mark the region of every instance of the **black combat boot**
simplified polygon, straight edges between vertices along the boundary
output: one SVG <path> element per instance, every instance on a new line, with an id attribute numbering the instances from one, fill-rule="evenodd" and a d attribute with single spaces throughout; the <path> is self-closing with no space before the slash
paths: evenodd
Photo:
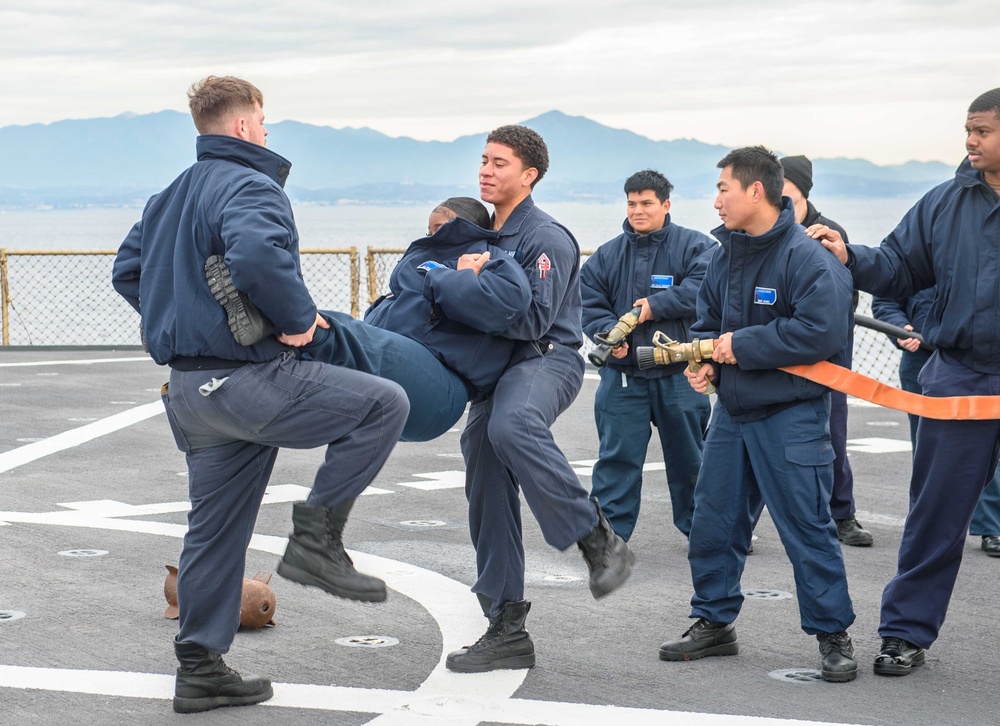
<path id="1" fill-rule="evenodd" d="M 510 669 L 531 668 L 535 663 L 533 643 L 524 627 L 526 616 L 530 609 L 530 602 L 522 601 L 505 603 L 499 615 L 491 619 L 486 633 L 474 644 L 453 652 L 447 656 L 446 667 L 453 671 L 470 673 L 483 672 L 500 669 Z"/>
<path id="2" fill-rule="evenodd" d="M 354 567 L 353 562 L 343 547 L 342 534 L 354 500 L 350 499 L 331 507 L 319 506 L 311 507 L 302 502 L 293 504 L 292 522 L 294 530 L 291 535 L 283 557 L 276 568 L 279 575 L 300 584 L 317 586 L 334 596 L 366 602 L 384 602 L 387 598 L 386 586 L 382 580 L 358 572 Z"/>
<path id="3" fill-rule="evenodd" d="M 669 661 L 689 661 L 711 656 L 737 655 L 739 651 L 738 639 L 733 623 L 710 622 L 705 618 L 700 618 L 685 631 L 680 639 L 663 643 L 659 650 L 659 659 Z"/>
<path id="4" fill-rule="evenodd" d="M 925 650 L 901 638 L 895 637 L 882 637 L 880 651 L 874 661 L 874 672 L 879 675 L 892 676 L 902 676 L 910 674 L 913 669 L 924 664 L 925 660 Z"/>
<path id="5" fill-rule="evenodd" d="M 177 713 L 190 713 L 206 711 L 225 706 L 249 705 L 265 701 L 272 697 L 273 692 L 270 680 L 254 676 L 241 677 L 239 673 L 228 667 L 220 655 L 194 643 L 180 643 L 175 641 L 175 654 L 180 664 L 176 674 L 173 708 Z"/>
<path id="6" fill-rule="evenodd" d="M 851 638 L 845 631 L 834 633 L 827 633 L 816 635 L 822 659 L 821 673 L 823 680 L 830 682 L 848 682 L 854 680 L 857 674 L 857 664 Z"/>
<path id="7" fill-rule="evenodd" d="M 604 515 L 597 500 L 592 499 L 597 510 L 598 523 L 588 535 L 577 543 L 590 570 L 589 587 L 594 598 L 600 598 L 615 590 L 627 580 L 631 573 L 635 558 L 627 543 L 614 532 Z"/>

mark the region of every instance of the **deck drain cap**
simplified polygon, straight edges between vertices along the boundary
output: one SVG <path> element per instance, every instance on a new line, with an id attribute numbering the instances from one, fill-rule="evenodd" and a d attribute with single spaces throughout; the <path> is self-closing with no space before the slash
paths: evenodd
<path id="1" fill-rule="evenodd" d="M 394 646 L 399 643 L 398 639 L 386 636 L 374 635 L 361 635 L 341 638 L 334 640 L 337 644 L 349 647 L 354 647 L 377 648 Z"/>

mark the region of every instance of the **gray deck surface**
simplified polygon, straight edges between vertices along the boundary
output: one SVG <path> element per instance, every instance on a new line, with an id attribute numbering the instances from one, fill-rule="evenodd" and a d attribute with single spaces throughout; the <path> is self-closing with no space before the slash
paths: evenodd
<path id="1" fill-rule="evenodd" d="M 876 536 L 873 549 L 844 548 L 857 621 L 851 630 L 862 669 L 856 682 L 834 685 L 813 679 L 819 659 L 815 640 L 800 631 L 791 568 L 766 513 L 742 585 L 765 596 L 747 600 L 738 623 L 740 655 L 678 664 L 658 661 L 658 645 L 687 629 L 691 589 L 683 536 L 672 527 L 659 446 L 651 444 L 642 513 L 631 543 L 638 559 L 635 574 L 622 590 L 598 602 L 591 598 L 579 552 L 560 553 L 545 545 L 530 513 L 524 508 L 530 630 L 538 661 L 532 670 L 473 675 L 450 674 L 442 668 L 445 652 L 475 640 L 487 625 L 468 589 L 476 573 L 467 531 L 458 430 L 427 444 L 399 444 L 369 494 L 358 500 L 345 537 L 360 569 L 383 577 L 392 588 L 388 602 L 379 606 L 346 602 L 274 577 L 277 627 L 239 633 L 226 662 L 240 671 L 268 675 L 276 684 L 270 704 L 182 717 L 171 712 L 174 621 L 163 619 L 165 563 L 176 563 L 185 523 L 186 484 L 184 456 L 173 446 L 157 392 L 168 374 L 137 351 L 0 349 L 0 724 L 353 724 L 784 724 L 811 721 L 844 724 L 997 724 L 1000 720 L 998 625 L 1000 559 L 989 559 L 971 537 L 947 622 L 924 667 L 905 679 L 877 677 L 871 671 L 882 588 L 893 572 L 906 509 L 910 457 L 905 414 L 851 402 L 849 436 L 859 520 Z M 286 450 L 280 454 L 248 557 L 247 576 L 274 569 L 290 527 L 291 502 L 301 498 L 324 452 Z M 591 411 L 597 376 L 591 371 L 577 403 L 555 424 L 556 436 L 587 487 L 598 444 Z"/>

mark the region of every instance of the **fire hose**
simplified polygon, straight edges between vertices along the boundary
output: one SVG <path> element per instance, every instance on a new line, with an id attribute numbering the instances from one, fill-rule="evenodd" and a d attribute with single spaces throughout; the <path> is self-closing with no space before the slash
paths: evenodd
<path id="1" fill-rule="evenodd" d="M 780 367 L 778 369 L 872 403 L 922 417 L 943 420 L 983 420 L 1000 419 L 1000 396 L 972 396 L 930 397 L 904 391 L 827 361 L 821 361 L 815 364 Z M 711 361 L 712 353 L 719 339 L 694 340 L 690 343 L 679 343 L 657 330 L 653 338 L 653 346 L 638 347 L 636 351 L 638 366 L 643 369 L 684 361 L 689 361 L 689 368 L 695 370 L 704 362 Z M 880 323 L 880 327 L 866 326 L 900 338 L 920 338 L 919 333 Z"/>

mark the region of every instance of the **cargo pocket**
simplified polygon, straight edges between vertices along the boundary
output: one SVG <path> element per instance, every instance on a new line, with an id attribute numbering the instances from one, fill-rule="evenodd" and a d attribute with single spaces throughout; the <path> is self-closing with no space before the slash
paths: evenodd
<path id="1" fill-rule="evenodd" d="M 223 384 L 211 392 L 208 397 L 219 414 L 233 426 L 250 436 L 257 436 L 269 425 L 286 411 L 291 404 L 291 393 L 273 383 L 267 373 L 273 367 L 277 367 L 282 359 L 279 358 L 266 364 L 262 373 L 257 364 L 246 365 L 230 375 Z"/>
<path id="2" fill-rule="evenodd" d="M 835 453 L 829 440 L 789 443 L 785 445 L 785 460 L 790 464 L 811 469 L 811 475 L 803 473 L 803 480 L 810 479 L 814 485 L 811 489 L 807 487 L 798 492 L 794 488 L 787 494 L 794 499 L 801 499 L 801 505 L 809 511 L 821 514 L 825 511 L 829 511 L 830 491 L 824 491 L 820 478 L 819 468 L 828 466 L 835 460 Z"/>

